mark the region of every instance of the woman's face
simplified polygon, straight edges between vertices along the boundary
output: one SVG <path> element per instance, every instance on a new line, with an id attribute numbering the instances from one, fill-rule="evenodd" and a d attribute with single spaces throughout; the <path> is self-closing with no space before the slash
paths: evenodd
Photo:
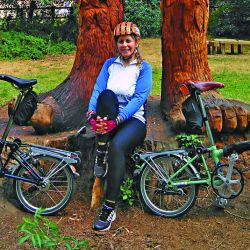
<path id="1" fill-rule="evenodd" d="M 120 36 L 117 41 L 117 44 L 118 50 L 121 56 L 125 58 L 128 58 L 133 55 L 133 54 L 135 50 L 138 46 L 138 42 L 135 40 L 133 36 L 129 35 L 123 35 L 125 36 Z"/>

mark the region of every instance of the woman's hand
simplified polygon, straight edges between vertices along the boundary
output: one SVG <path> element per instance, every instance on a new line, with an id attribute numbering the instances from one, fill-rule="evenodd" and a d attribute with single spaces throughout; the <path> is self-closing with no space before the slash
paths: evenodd
<path id="1" fill-rule="evenodd" d="M 89 120 L 91 127 L 92 131 L 95 132 L 97 131 L 97 123 L 95 119 L 94 118 L 90 118 Z"/>
<path id="2" fill-rule="evenodd" d="M 116 126 L 117 128 L 117 125 L 115 121 L 113 120 L 107 120 L 107 117 L 102 118 L 98 117 L 97 116 L 96 123 L 96 133 L 101 134 L 105 134 L 111 132 Z"/>
<path id="3" fill-rule="evenodd" d="M 98 134 L 105 134 L 110 132 L 115 128 L 117 127 L 120 122 L 121 124 L 121 118 L 114 120 L 108 120 L 108 118 L 106 117 L 100 118 L 102 117 L 98 116 L 97 117 L 95 120 L 93 117 L 89 119 L 91 126 L 92 131 Z"/>

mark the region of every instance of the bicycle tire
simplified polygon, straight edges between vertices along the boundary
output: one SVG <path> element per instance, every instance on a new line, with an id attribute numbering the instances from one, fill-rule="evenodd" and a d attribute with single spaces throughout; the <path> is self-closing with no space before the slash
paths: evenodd
<path id="1" fill-rule="evenodd" d="M 175 187 L 169 188 L 164 180 L 147 164 L 146 164 L 142 170 L 139 182 L 140 186 L 139 190 L 144 204 L 152 213 L 163 217 L 167 217 L 171 218 L 183 216 L 185 214 L 191 209 L 195 202 L 197 198 L 199 186 L 197 185 L 180 186 L 179 188 L 183 191 L 182 195 L 175 194 L 170 196 L 170 192 L 175 192 Z M 161 155 L 153 158 L 153 160 L 158 166 L 164 174 L 167 179 L 168 174 L 174 172 L 180 166 L 184 163 L 181 158 L 175 155 Z M 190 167 L 187 167 L 177 176 L 179 181 L 182 178 L 189 179 L 194 178 L 194 174 Z"/>
<path id="2" fill-rule="evenodd" d="M 71 199 L 75 189 L 75 182 L 74 177 L 71 170 L 69 166 L 65 166 L 65 167 L 48 179 L 46 188 L 44 188 L 19 180 L 14 180 L 14 186 L 17 198 L 24 210 L 31 213 L 35 213 L 38 208 L 42 208 L 47 209 L 41 214 L 46 215 L 55 215 L 60 211 L 65 208 Z M 40 176 L 45 177 L 52 168 L 62 160 L 51 156 L 38 155 L 28 159 L 29 163 L 33 166 L 34 170 L 38 172 Z M 16 171 L 16 176 L 24 176 L 27 178 L 33 178 L 24 167 L 20 165 Z M 33 162 L 35 159 L 35 165 Z"/>

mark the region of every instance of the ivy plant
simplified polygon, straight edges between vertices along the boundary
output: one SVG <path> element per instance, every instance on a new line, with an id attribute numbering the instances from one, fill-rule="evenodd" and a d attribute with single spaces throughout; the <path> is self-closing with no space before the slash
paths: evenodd
<path id="1" fill-rule="evenodd" d="M 189 134 L 191 135 L 183 134 L 179 134 L 181 135 L 177 135 L 176 137 L 178 144 L 179 147 L 188 148 L 193 148 L 201 146 L 203 143 L 204 142 L 202 138 L 201 138 L 196 134 Z"/>
<path id="2" fill-rule="evenodd" d="M 132 206 L 134 201 L 134 192 L 133 188 L 134 184 L 134 180 L 130 178 L 127 178 L 123 183 L 120 188 L 122 196 L 122 199 L 127 202 L 130 206 Z"/>

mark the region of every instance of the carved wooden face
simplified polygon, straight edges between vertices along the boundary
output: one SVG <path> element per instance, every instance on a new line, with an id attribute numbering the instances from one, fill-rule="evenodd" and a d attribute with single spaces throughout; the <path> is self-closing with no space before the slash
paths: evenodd
<path id="1" fill-rule="evenodd" d="M 118 51 L 123 58 L 127 58 L 131 57 L 134 53 L 135 49 L 138 47 L 138 43 L 134 38 L 133 36 L 129 35 L 123 35 L 125 36 L 120 36 L 117 41 L 117 45 Z"/>

